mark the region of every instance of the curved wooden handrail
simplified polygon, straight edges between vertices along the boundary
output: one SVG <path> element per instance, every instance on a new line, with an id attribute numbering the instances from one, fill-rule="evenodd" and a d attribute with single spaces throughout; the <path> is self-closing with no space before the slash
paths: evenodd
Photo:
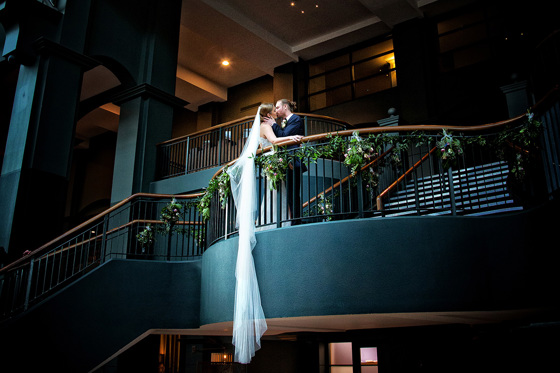
<path id="1" fill-rule="evenodd" d="M 246 116 L 241 118 L 214 126 L 185 135 L 161 142 L 156 145 L 158 146 L 163 145 L 184 140 L 188 138 L 200 135 L 214 131 L 218 129 L 245 122 L 246 121 L 251 121 L 255 116 Z M 308 113 L 293 113 L 303 117 L 313 118 L 325 120 L 338 123 L 347 127 L 352 127 L 349 123 L 339 119 L 326 116 Z"/>
<path id="2" fill-rule="evenodd" d="M 85 228 L 95 222 L 101 219 L 105 216 L 121 207 L 127 203 L 137 198 L 145 197 L 154 198 L 169 198 L 184 199 L 197 198 L 203 195 L 203 193 L 199 193 L 183 195 L 161 194 L 137 193 L 119 202 L 102 212 L 64 233 L 39 247 L 28 254 L 12 262 L 0 269 L 0 273 L 8 270 L 16 266 L 20 263 L 29 259 L 57 242 L 74 234 Z"/>
<path id="3" fill-rule="evenodd" d="M 356 131 L 362 134 L 373 134 L 403 132 L 436 132 L 444 130 L 455 132 L 481 132 L 493 130 L 521 120 L 525 118 L 525 113 L 515 117 L 502 121 L 479 125 L 469 126 L 456 126 L 434 125 L 407 125 L 391 127 L 375 127 L 356 129 L 337 131 L 314 135 L 307 136 L 301 139 L 301 143 L 304 143 L 324 140 L 331 136 L 350 136 Z M 234 159 L 220 168 L 213 176 L 211 180 L 220 175 L 225 167 L 233 165 L 238 159 Z M 298 142 L 291 140 L 285 140 L 275 145 L 280 146 L 284 146 L 298 144 Z M 257 149 L 257 155 L 263 152 L 270 150 L 272 146 Z"/>

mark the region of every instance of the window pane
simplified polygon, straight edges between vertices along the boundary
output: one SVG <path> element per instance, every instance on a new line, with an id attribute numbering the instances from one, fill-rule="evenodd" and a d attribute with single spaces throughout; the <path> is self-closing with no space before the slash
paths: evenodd
<path id="1" fill-rule="evenodd" d="M 320 94 L 314 95 L 309 97 L 309 102 L 311 112 L 312 111 L 320 109 L 326 107 L 326 93 L 322 93 Z"/>
<path id="2" fill-rule="evenodd" d="M 378 366 L 361 366 L 361 373 L 378 373 Z"/>
<path id="3" fill-rule="evenodd" d="M 351 366 L 332 366 L 330 371 L 332 372 L 330 373 L 352 373 L 353 371 L 353 367 Z"/>
<path id="4" fill-rule="evenodd" d="M 336 71 L 310 79 L 309 84 L 308 90 L 310 94 L 335 87 L 343 84 L 350 83 L 352 79 L 351 75 L 351 71 L 349 67 L 341 70 Z"/>
<path id="5" fill-rule="evenodd" d="M 352 342 L 347 342 L 345 343 L 333 343 L 329 344 L 330 360 L 330 365 L 352 365 Z"/>
<path id="6" fill-rule="evenodd" d="M 309 65 L 309 73 L 311 77 L 315 75 L 324 73 L 349 64 L 350 63 L 349 59 L 349 55 L 346 54 L 341 56 L 333 58 L 328 60 L 315 63 Z"/>
<path id="7" fill-rule="evenodd" d="M 317 77 L 309 80 L 308 91 L 309 94 L 325 90 L 326 88 L 326 80 L 324 75 Z"/>
<path id="8" fill-rule="evenodd" d="M 396 86 L 396 75 L 394 70 L 389 73 L 372 77 L 355 83 L 355 96 L 360 97 L 364 96 L 387 89 L 391 88 Z"/>
<path id="9" fill-rule="evenodd" d="M 360 63 L 355 65 L 354 75 L 356 80 L 383 72 L 387 72 L 393 67 L 394 63 L 394 54 L 392 53 L 377 58 Z"/>
<path id="10" fill-rule="evenodd" d="M 373 364 L 371 365 L 377 364 L 378 360 L 377 355 L 377 348 L 375 347 L 360 348 L 361 363 L 364 364 Z"/>
<path id="11" fill-rule="evenodd" d="M 377 44 L 359 50 L 352 53 L 352 62 L 358 62 L 365 59 L 385 53 L 393 50 L 393 43 L 392 38 L 391 40 L 387 40 Z"/>
<path id="12" fill-rule="evenodd" d="M 352 99 L 352 95 L 351 86 L 347 84 L 347 86 L 342 87 L 326 92 L 327 98 L 326 102 L 327 106 L 334 105 L 343 102 L 348 101 Z"/>
<path id="13" fill-rule="evenodd" d="M 378 373 L 378 368 L 377 347 L 365 347 L 360 349 L 361 365 L 361 373 Z"/>
<path id="14" fill-rule="evenodd" d="M 347 85 L 339 88 L 327 91 L 322 93 L 309 96 L 310 110 L 316 110 L 324 107 L 333 105 L 350 100 L 352 99 L 352 95 L 351 86 Z"/>

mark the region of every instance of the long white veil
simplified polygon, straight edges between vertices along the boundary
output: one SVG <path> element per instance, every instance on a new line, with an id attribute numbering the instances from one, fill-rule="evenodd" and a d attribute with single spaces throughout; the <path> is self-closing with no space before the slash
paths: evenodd
<path id="1" fill-rule="evenodd" d="M 255 222 L 258 210 L 257 201 L 256 180 L 254 158 L 259 145 L 260 129 L 260 122 L 259 107 L 246 143 L 239 158 L 227 171 L 230 176 L 231 189 L 237 211 L 237 220 L 236 225 L 239 232 L 239 243 L 236 267 L 236 283 L 232 342 L 235 346 L 235 361 L 246 364 L 250 362 L 256 351 L 261 347 L 260 340 L 267 328 L 264 313 L 262 308 L 252 251 L 256 243 L 255 232 Z"/>

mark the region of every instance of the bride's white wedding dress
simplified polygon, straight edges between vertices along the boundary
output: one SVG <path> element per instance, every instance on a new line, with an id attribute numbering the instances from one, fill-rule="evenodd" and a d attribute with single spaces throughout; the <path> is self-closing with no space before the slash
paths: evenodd
<path id="1" fill-rule="evenodd" d="M 257 243 L 255 233 L 255 223 L 258 215 L 257 192 L 254 156 L 259 146 L 260 128 L 259 106 L 252 128 L 239 158 L 227 171 L 230 177 L 231 190 L 237 211 L 236 218 L 236 225 L 238 229 L 238 247 L 235 274 L 236 280 L 234 305 L 232 342 L 235 346 L 234 361 L 244 364 L 249 363 L 257 350 L 261 347 L 261 337 L 267 329 L 266 319 L 262 308 L 256 270 L 252 254 L 253 249 Z"/>
<path id="2" fill-rule="evenodd" d="M 261 193 L 260 213 L 258 218 L 256 231 L 260 231 L 274 228 L 277 226 L 278 210 L 278 196 L 280 191 L 281 201 L 280 211 L 281 211 L 280 221 L 285 221 L 281 226 L 290 226 L 289 217 L 287 199 L 286 182 L 282 181 L 278 187 L 279 191 L 273 188 L 270 181 L 263 177 L 263 181 L 260 185 Z M 272 146 L 272 143 L 267 139 L 259 136 L 259 143 L 262 149 Z M 262 155 L 267 156 L 274 154 L 274 150 L 271 149 Z"/>

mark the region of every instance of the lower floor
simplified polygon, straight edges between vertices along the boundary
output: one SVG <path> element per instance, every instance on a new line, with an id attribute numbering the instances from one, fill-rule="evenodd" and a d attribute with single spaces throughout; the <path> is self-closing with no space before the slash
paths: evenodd
<path id="1" fill-rule="evenodd" d="M 145 372 L 202 373 L 233 372 L 294 373 L 298 372 L 335 373 L 458 372 L 545 372 L 557 363 L 554 357 L 559 349 L 560 318 L 553 321 L 548 320 L 476 325 L 457 324 L 430 326 L 357 330 L 336 333 L 300 332 L 263 337 L 262 346 L 249 365 L 237 364 L 233 362 L 234 347 L 231 343 L 231 336 L 201 336 L 170 334 L 151 334 L 97 370 L 96 373 L 120 372 Z"/>

